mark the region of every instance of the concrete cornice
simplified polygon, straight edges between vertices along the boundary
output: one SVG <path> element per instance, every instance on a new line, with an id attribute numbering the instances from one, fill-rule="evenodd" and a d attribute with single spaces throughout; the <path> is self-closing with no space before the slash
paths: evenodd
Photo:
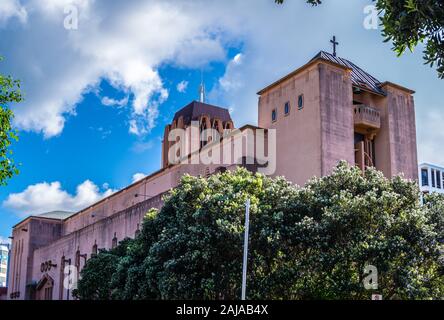
<path id="1" fill-rule="evenodd" d="M 296 75 L 304 71 L 310 67 L 318 64 L 322 63 L 336 67 L 337 67 L 346 71 L 352 71 L 352 69 L 342 65 L 338 63 L 333 62 L 320 57 L 319 57 L 307 63 L 301 67 L 288 74 L 276 81 L 261 90 L 257 92 L 258 95 L 262 95 L 266 92 L 275 87 L 281 84 Z"/>
<path id="2" fill-rule="evenodd" d="M 415 91 L 402 86 L 388 81 L 385 82 L 381 84 L 381 88 L 385 87 L 386 86 L 392 87 L 402 91 L 404 91 L 410 94 L 415 94 Z"/>

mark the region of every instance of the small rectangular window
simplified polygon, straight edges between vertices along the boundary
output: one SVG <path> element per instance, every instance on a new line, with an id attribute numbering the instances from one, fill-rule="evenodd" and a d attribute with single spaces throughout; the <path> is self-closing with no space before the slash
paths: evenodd
<path id="1" fill-rule="evenodd" d="M 433 169 L 431 170 L 432 182 L 432 187 L 435 188 L 436 186 L 436 182 L 435 184 L 436 179 L 434 178 L 436 178 L 435 174 L 435 170 Z"/>
<path id="2" fill-rule="evenodd" d="M 428 171 L 428 169 L 424 168 L 425 169 L 421 169 L 421 174 L 422 186 L 429 186 Z"/>
<path id="3" fill-rule="evenodd" d="M 288 102 L 286 102 L 284 107 L 284 111 L 285 115 L 288 115 L 290 111 L 290 103 Z"/>
<path id="4" fill-rule="evenodd" d="M 275 122 L 277 118 L 277 113 L 276 109 L 273 109 L 272 112 L 272 122 Z"/>
<path id="5" fill-rule="evenodd" d="M 298 100 L 298 108 L 299 110 L 303 109 L 304 105 L 304 97 L 301 93 L 301 95 L 299 95 Z"/>
<path id="6" fill-rule="evenodd" d="M 437 188 L 441 189 L 441 171 L 437 170 L 436 173 L 436 178 Z"/>

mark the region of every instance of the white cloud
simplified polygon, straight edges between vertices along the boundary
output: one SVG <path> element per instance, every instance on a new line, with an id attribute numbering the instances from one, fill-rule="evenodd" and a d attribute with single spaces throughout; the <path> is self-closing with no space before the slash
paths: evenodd
<path id="1" fill-rule="evenodd" d="M 132 183 L 134 183 L 146 177 L 147 175 L 143 173 L 137 173 L 133 175 L 132 179 Z"/>
<path id="2" fill-rule="evenodd" d="M 129 121 L 129 133 L 136 135 L 142 135 L 140 134 L 145 133 L 147 132 L 142 129 L 139 129 L 139 126 L 137 124 L 137 120 L 133 119 Z"/>
<path id="3" fill-rule="evenodd" d="M 51 183 L 43 182 L 28 186 L 25 190 L 19 193 L 10 194 L 3 203 L 4 207 L 13 211 L 21 217 L 29 215 L 42 213 L 56 210 L 77 211 L 82 209 L 96 202 L 105 197 L 109 196 L 117 190 L 107 189 L 103 191 L 89 179 L 77 186 L 75 194 L 70 194 L 62 188 L 61 183 L 57 181 Z"/>
<path id="4" fill-rule="evenodd" d="M 11 244 L 11 239 L 4 237 L 0 236 L 0 244 Z"/>
<path id="5" fill-rule="evenodd" d="M 240 63 L 241 64 L 244 57 L 242 53 L 237 53 L 234 57 L 227 65 L 225 75 L 219 79 L 220 90 L 221 89 L 226 92 L 230 91 L 234 91 L 243 87 L 244 85 L 244 76 L 242 73 L 242 69 L 239 68 Z"/>
<path id="6" fill-rule="evenodd" d="M 105 106 L 111 106 L 122 107 L 127 105 L 128 103 L 128 97 L 125 97 L 119 100 L 115 99 L 106 96 L 101 99 L 101 103 Z"/>
<path id="7" fill-rule="evenodd" d="M 2 0 L 0 3 L 0 27 L 8 22 L 8 20 L 15 17 L 22 23 L 26 23 L 27 18 L 28 14 L 26 10 L 21 4 L 19 0 Z"/>
<path id="8" fill-rule="evenodd" d="M 238 55 L 237 53 L 233 59 L 233 63 L 238 64 L 242 63 L 243 56 L 242 53 L 238 53 Z"/>
<path id="9" fill-rule="evenodd" d="M 129 94 L 132 108 L 129 132 L 140 135 L 148 133 L 155 126 L 159 107 L 168 97 L 168 92 L 158 72 L 158 67 L 164 63 L 172 63 L 178 66 L 187 67 L 202 65 L 214 60 L 223 60 L 225 55 L 221 38 L 215 36 L 210 21 L 206 19 L 195 19 L 193 9 L 194 5 L 172 0 L 159 2 L 132 1 L 128 2 L 88 1 L 27 0 L 22 5 L 29 11 L 27 28 L 14 30 L 14 40 L 15 46 L 7 45 L 8 41 L 2 41 L 0 45 L 1 52 L 5 52 L 11 73 L 17 78 L 21 79 L 26 100 L 13 110 L 16 112 L 15 124 L 21 129 L 42 132 L 46 138 L 59 135 L 63 130 L 67 115 L 75 113 L 76 105 L 81 102 L 84 94 L 92 90 L 104 79 L 108 81 L 116 88 Z M 64 8 L 68 3 L 79 7 L 79 30 L 67 30 L 63 28 Z"/>
<path id="10" fill-rule="evenodd" d="M 286 1 L 286 5 L 278 6 L 273 1 L 233 0 L 227 5 L 226 1 L 210 0 L 114 1 L 94 0 L 8 0 L 8 3 L 18 3 L 27 13 L 26 26 L 17 27 L 9 17 L 4 28 L 0 28 L 0 51 L 6 58 L 6 63 L 2 63 L 2 70 L 22 80 L 26 101 L 15 108 L 16 123 L 21 129 L 39 131 L 50 137 L 62 133 L 67 114 L 75 113 L 75 107 L 82 99 L 83 94 L 95 89 L 100 81 L 104 79 L 128 96 L 131 110 L 128 132 L 140 135 L 148 133 L 156 124 L 160 106 L 168 97 L 168 89 L 158 70 L 165 65 L 188 68 L 201 68 L 215 61 L 225 61 L 230 47 L 242 51 L 228 61 L 225 72 L 208 96 L 212 103 L 231 107 L 233 119 L 238 127 L 246 123 L 257 123 L 257 91 L 268 84 L 305 63 L 320 50 L 331 50 L 329 41 L 333 30 L 340 40 L 339 55 L 350 59 L 382 80 L 390 80 L 416 89 L 417 117 L 424 117 L 432 104 L 434 112 L 441 112 L 442 99 L 440 95 L 442 84 L 434 70 L 423 66 L 421 50 L 400 59 L 392 52 L 390 44 L 383 44 L 380 32 L 369 32 L 362 27 L 362 5 L 359 1 L 339 0 L 314 8 L 301 1 Z M 63 29 L 63 8 L 68 2 L 79 6 L 79 29 L 74 32 Z M 429 150 L 441 150 L 438 133 L 428 135 L 432 142 L 427 142 Z M 9 22 L 14 28 L 13 32 L 7 29 Z M 444 159 L 442 152 L 436 153 Z M 347 18 L 338 20 L 339 15 Z"/>
<path id="11" fill-rule="evenodd" d="M 179 83 L 178 83 L 176 88 L 178 92 L 183 93 L 185 92 L 188 86 L 188 81 L 187 81 L 184 80 Z"/>

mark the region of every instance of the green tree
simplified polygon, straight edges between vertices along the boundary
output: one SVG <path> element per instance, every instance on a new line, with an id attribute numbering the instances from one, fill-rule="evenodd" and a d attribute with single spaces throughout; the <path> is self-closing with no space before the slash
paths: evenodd
<path id="1" fill-rule="evenodd" d="M 18 170 L 12 158 L 12 150 L 9 150 L 13 140 L 17 141 L 18 139 L 16 131 L 12 127 L 11 122 L 14 116 L 12 110 L 8 107 L 10 103 L 17 103 L 21 101 L 22 97 L 20 89 L 20 83 L 18 80 L 14 80 L 11 76 L 5 76 L 0 73 L 0 185 L 6 185 L 8 179 L 10 179 L 14 174 L 18 174 Z M 0 62 L 2 59 L 0 56 Z"/>
<path id="2" fill-rule="evenodd" d="M 233 173 L 228 172 L 205 178 L 184 176 L 179 186 L 170 193 L 160 211 L 152 210 L 147 214 L 140 236 L 124 244 L 123 255 L 106 261 L 108 252 L 102 252 L 97 258 L 114 265 L 99 284 L 84 277 L 91 273 L 102 276 L 107 267 L 103 265 L 88 263 L 82 273 L 78 294 L 79 298 L 90 299 L 92 287 L 105 287 L 105 299 L 236 299 L 240 297 L 244 220 L 244 203 L 248 197 L 251 201 L 251 230 L 247 296 L 252 299 L 368 299 L 373 291 L 366 290 L 363 285 L 364 269 L 368 264 L 378 268 L 378 292 L 388 299 L 441 299 L 444 295 L 443 263 L 441 255 L 443 234 L 441 211 L 444 207 L 443 198 L 432 198 L 425 207 L 419 204 L 419 192 L 416 183 L 398 177 L 388 180 L 377 170 L 368 170 L 364 176 L 359 169 L 341 163 L 330 176 L 312 180 L 301 189 L 280 178 L 272 179 L 240 169 Z"/>
<path id="3" fill-rule="evenodd" d="M 411 52 L 420 43 L 425 43 L 424 56 L 425 63 L 429 64 L 433 67 L 435 64 L 440 78 L 444 78 L 444 5 L 443 1 L 429 0 L 373 0 L 377 8 L 383 16 L 381 18 L 382 32 L 385 42 L 392 41 L 393 45 L 393 49 L 400 57 L 408 48 Z M 307 2 L 315 6 L 321 4 L 322 0 L 307 0 Z M 285 0 L 275 0 L 276 3 L 282 4 Z"/>
<path id="4" fill-rule="evenodd" d="M 133 240 L 127 238 L 120 242 L 116 248 L 109 250 L 101 249 L 98 254 L 94 255 L 88 260 L 86 265 L 82 272 L 82 279 L 78 284 L 78 288 L 73 290 L 73 297 L 82 297 L 82 299 L 93 300 L 108 300 L 112 293 L 112 287 L 110 284 L 110 280 L 112 276 L 116 271 L 116 267 L 120 258 L 126 257 L 128 244 Z"/>

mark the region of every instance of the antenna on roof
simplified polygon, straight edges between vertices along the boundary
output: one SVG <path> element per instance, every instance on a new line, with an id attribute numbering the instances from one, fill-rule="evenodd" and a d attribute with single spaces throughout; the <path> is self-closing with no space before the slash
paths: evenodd
<path id="1" fill-rule="evenodd" d="M 206 96 L 205 92 L 205 88 L 203 76 L 203 69 L 201 72 L 201 83 L 199 87 L 199 102 L 204 103 L 205 103 Z"/>

